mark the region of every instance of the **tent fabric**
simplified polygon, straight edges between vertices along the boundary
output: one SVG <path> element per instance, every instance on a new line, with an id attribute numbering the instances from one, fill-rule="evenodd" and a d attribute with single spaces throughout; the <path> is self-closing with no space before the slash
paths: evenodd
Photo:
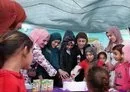
<path id="1" fill-rule="evenodd" d="M 47 28 L 65 30 L 79 31 L 92 32 L 102 32 L 106 31 L 107 28 L 111 26 L 117 26 L 121 29 L 128 28 L 126 27 L 130 26 L 130 0 L 17 0 L 24 8 L 27 15 L 27 17 L 26 22 L 29 23 L 36 25 L 42 26 Z"/>

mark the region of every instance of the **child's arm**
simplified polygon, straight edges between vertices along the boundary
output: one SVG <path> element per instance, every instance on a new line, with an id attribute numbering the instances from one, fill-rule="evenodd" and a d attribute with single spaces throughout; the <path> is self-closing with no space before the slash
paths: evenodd
<path id="1" fill-rule="evenodd" d="M 76 66 L 71 72 L 71 76 L 74 76 L 74 78 L 78 75 L 81 69 L 82 69 L 86 70 L 88 67 L 88 65 L 87 60 L 86 62 L 85 60 L 81 62 L 77 65 Z"/>
<path id="2" fill-rule="evenodd" d="M 33 60 L 35 61 L 45 69 L 49 75 L 50 76 L 54 76 L 58 73 L 57 72 L 54 68 L 46 59 L 42 53 L 41 49 L 39 48 L 41 47 L 35 46 L 34 45 L 33 54 Z"/>
<path id="3" fill-rule="evenodd" d="M 71 76 L 73 79 L 79 74 L 81 67 L 82 66 L 76 65 L 75 67 L 71 72 Z"/>

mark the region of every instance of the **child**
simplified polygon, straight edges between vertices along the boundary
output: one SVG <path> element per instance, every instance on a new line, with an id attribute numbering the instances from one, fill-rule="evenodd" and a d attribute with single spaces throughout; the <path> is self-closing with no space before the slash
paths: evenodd
<path id="1" fill-rule="evenodd" d="M 109 73 L 104 69 L 100 67 L 91 67 L 93 68 L 89 69 L 88 73 L 85 74 L 85 78 L 87 83 L 88 91 L 89 92 L 108 92 L 109 88 Z"/>
<path id="2" fill-rule="evenodd" d="M 107 54 L 104 52 L 99 52 L 97 58 L 98 59 L 97 66 L 102 67 L 104 67 L 107 59 Z"/>
<path id="3" fill-rule="evenodd" d="M 86 55 L 86 59 L 80 62 L 71 72 L 72 79 L 73 78 L 74 78 L 78 75 L 80 70 L 83 69 L 84 69 L 85 73 L 86 72 L 91 68 L 94 66 L 96 66 L 97 56 L 95 49 L 92 47 L 88 47 L 88 49 L 87 47 L 85 51 Z"/>
<path id="4" fill-rule="evenodd" d="M 128 78 L 129 80 L 128 75 L 129 77 L 128 68 L 128 62 L 126 62 L 124 61 L 122 49 L 124 45 L 120 44 L 119 44 L 115 46 L 114 46 L 112 50 L 113 50 L 113 54 L 115 59 L 117 62 L 115 66 L 115 85 L 116 89 L 118 89 L 120 91 L 127 92 L 127 91 L 129 87 Z"/>
<path id="5" fill-rule="evenodd" d="M 17 31 L 11 31 L 9 32 L 4 34 L 0 36 L 0 92 L 26 92 L 24 80 L 23 76 L 19 73 L 20 71 L 20 69 L 28 69 L 32 61 L 32 51 L 33 43 L 29 38 L 29 37 L 22 33 Z"/>
<path id="6" fill-rule="evenodd" d="M 21 5 L 14 0 L 0 0 L 0 34 L 2 34 L 8 31 L 16 29 L 20 27 L 21 25 L 20 24 L 26 19 L 26 15 L 24 10 Z"/>

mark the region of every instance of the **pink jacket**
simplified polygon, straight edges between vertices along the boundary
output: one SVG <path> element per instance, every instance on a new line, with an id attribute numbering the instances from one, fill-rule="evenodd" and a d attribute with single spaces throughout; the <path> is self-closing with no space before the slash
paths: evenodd
<path id="1" fill-rule="evenodd" d="M 121 90 L 126 90 L 130 89 L 130 81 L 129 76 L 130 78 L 129 71 L 129 63 L 127 62 L 122 62 L 124 63 L 117 64 L 115 67 L 115 83 L 116 87 L 118 90 L 123 89 Z"/>

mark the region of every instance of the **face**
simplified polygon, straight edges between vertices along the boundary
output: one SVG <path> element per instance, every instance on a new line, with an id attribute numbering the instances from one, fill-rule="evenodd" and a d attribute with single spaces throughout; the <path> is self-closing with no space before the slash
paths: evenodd
<path id="1" fill-rule="evenodd" d="M 37 42 L 40 47 L 43 48 L 44 48 L 45 44 L 46 46 L 49 40 L 49 36 L 45 37 L 47 38 L 42 38 L 37 41 L 39 42 Z"/>
<path id="2" fill-rule="evenodd" d="M 88 52 L 87 51 L 86 56 L 87 60 L 90 62 L 92 62 L 94 58 L 94 55 L 92 53 Z"/>
<path id="3" fill-rule="evenodd" d="M 77 40 L 77 44 L 79 49 L 83 49 L 84 47 L 87 43 L 86 39 L 82 38 L 78 38 Z"/>
<path id="4" fill-rule="evenodd" d="M 121 61 L 123 57 L 122 58 L 122 54 L 117 50 L 114 50 L 113 53 L 113 57 L 114 57 L 116 61 Z"/>
<path id="5" fill-rule="evenodd" d="M 106 35 L 107 35 L 108 39 L 114 43 L 115 41 L 116 43 L 116 36 L 113 34 L 108 32 Z"/>
<path id="6" fill-rule="evenodd" d="M 105 62 L 106 61 L 106 57 L 102 54 L 100 54 L 99 59 L 101 61 Z"/>
<path id="7" fill-rule="evenodd" d="M 67 45 L 66 44 L 66 48 L 70 50 L 71 49 L 74 47 L 74 41 L 69 41 Z"/>
<path id="8" fill-rule="evenodd" d="M 24 54 L 22 64 L 23 62 L 22 66 L 23 65 L 22 67 L 25 69 L 28 69 L 29 68 L 31 63 L 32 63 L 33 58 L 32 47 L 28 53 L 28 50 L 26 48 L 25 52 L 26 50 L 26 54 Z"/>
<path id="9" fill-rule="evenodd" d="M 51 44 L 52 48 L 57 48 L 59 45 L 60 44 L 60 40 L 53 40 Z"/>

